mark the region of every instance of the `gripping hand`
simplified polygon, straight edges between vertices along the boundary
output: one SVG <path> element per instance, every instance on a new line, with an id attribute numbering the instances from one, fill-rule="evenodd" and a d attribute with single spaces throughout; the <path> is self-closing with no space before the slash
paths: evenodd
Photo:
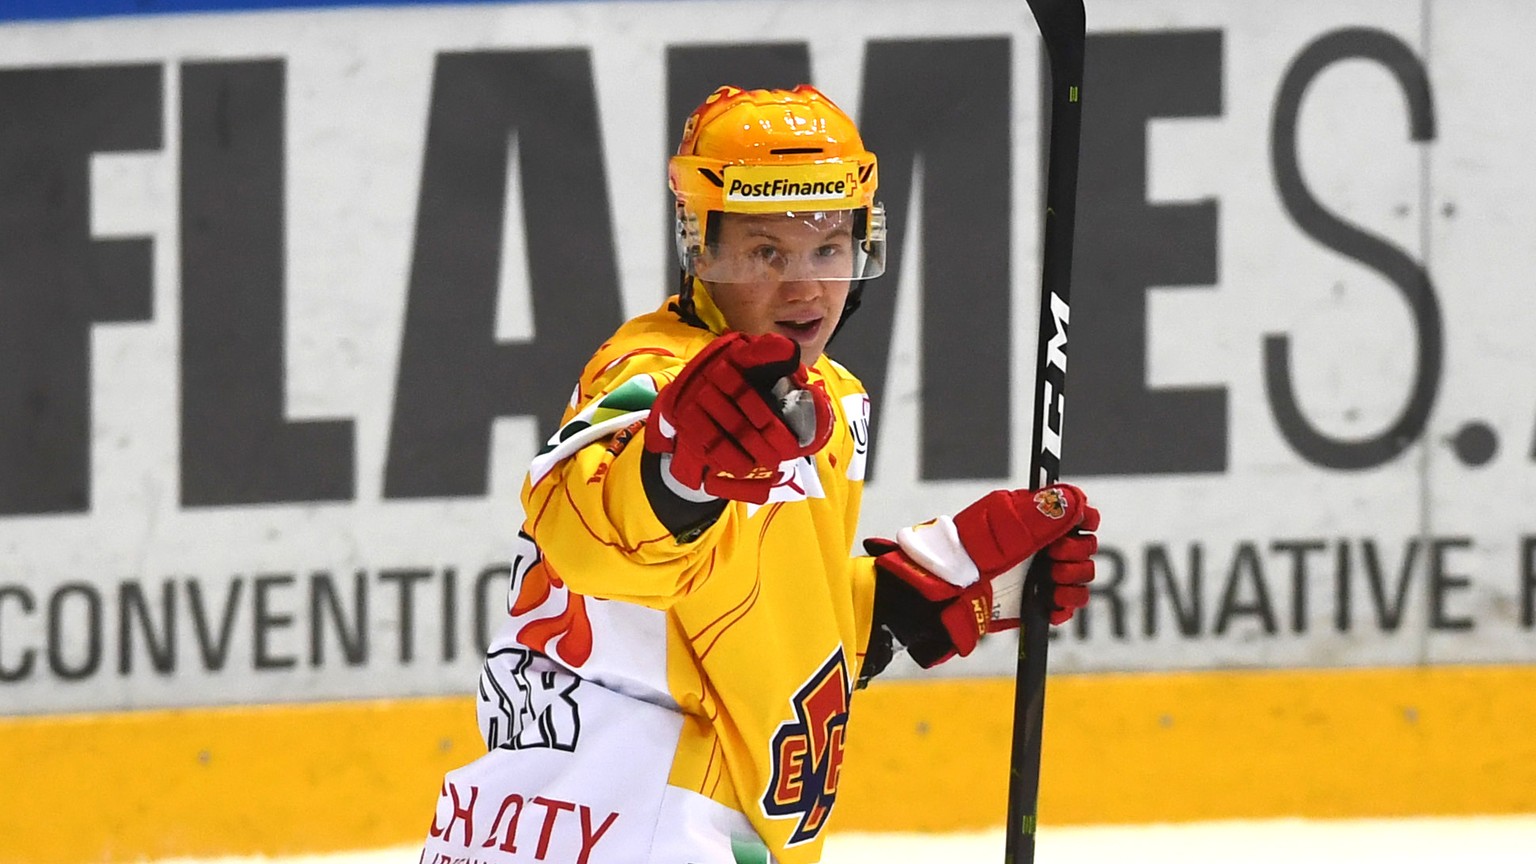
<path id="1" fill-rule="evenodd" d="M 994 592 L 1019 591 L 1023 563 L 1041 551 L 1049 557 L 1054 607 L 1050 622 L 1061 625 L 1089 599 L 1086 584 L 1093 579 L 1099 513 L 1075 485 L 1057 484 L 1038 491 L 998 489 L 957 513 L 898 531 L 896 540 L 866 540 L 866 549 L 877 558 L 875 626 L 884 627 L 907 648 L 909 655 L 926 669 L 957 655 L 969 655 L 983 633 L 1018 627 L 1018 597 L 1003 602 Z"/>
<path id="2" fill-rule="evenodd" d="M 661 388 L 651 410 L 645 442 L 647 449 L 664 456 L 665 469 L 682 488 L 708 496 L 765 504 L 782 462 L 814 454 L 827 444 L 833 430 L 833 409 L 823 388 L 810 384 L 807 368 L 800 362 L 799 344 L 779 334 L 752 336 L 731 332 L 717 338 L 687 363 L 673 381 Z"/>

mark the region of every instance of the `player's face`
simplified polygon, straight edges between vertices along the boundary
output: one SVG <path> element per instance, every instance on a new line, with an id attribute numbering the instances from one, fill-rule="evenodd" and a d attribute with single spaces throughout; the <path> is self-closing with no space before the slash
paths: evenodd
<path id="1" fill-rule="evenodd" d="M 800 344 L 803 363 L 810 364 L 820 357 L 841 316 L 848 294 L 854 256 L 851 214 L 845 211 L 816 214 L 777 215 L 723 214 L 718 239 L 711 252 L 716 261 L 729 266 L 736 279 L 709 283 L 710 294 L 731 328 L 755 336 L 775 331 Z"/>

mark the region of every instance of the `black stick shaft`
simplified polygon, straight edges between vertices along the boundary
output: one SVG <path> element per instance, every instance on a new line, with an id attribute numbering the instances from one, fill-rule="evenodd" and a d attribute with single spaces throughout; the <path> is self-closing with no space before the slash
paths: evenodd
<path id="1" fill-rule="evenodd" d="M 1081 122 L 1081 92 L 1085 30 L 1084 0 L 1027 0 L 1043 38 L 1051 73 L 1050 133 L 1047 164 L 1042 265 L 1042 278 L 1030 475 L 1032 489 L 1055 483 L 1059 476 L 1070 301 L 1070 284 Z M 1006 829 L 1005 864 L 1034 862 L 1041 760 L 1051 592 L 1047 560 L 1038 555 L 1027 573 L 1022 607 Z"/>

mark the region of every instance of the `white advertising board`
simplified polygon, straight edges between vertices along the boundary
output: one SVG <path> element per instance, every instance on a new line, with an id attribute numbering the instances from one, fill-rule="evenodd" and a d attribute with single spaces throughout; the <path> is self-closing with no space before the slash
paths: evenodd
<path id="1" fill-rule="evenodd" d="M 894 263 L 831 352 L 864 377 L 876 399 L 874 456 L 862 527 L 872 535 L 961 507 L 991 487 L 1027 484 L 1038 271 L 1041 123 L 1038 37 L 1022 2 L 732 2 L 391 6 L 0 22 L 0 672 L 5 713 L 458 693 L 472 686 L 486 629 L 501 610 L 522 470 L 552 426 L 581 361 L 622 318 L 654 307 L 673 285 L 663 167 L 682 115 L 718 82 L 781 86 L 809 79 L 860 119 L 892 215 Z M 1098 597 L 1054 639 L 1053 669 L 1073 671 L 1536 661 L 1536 302 L 1530 298 L 1536 115 L 1520 109 L 1536 78 L 1523 35 L 1536 27 L 1536 8 L 1510 0 L 1299 2 L 1277 7 L 1213 0 L 1091 0 L 1064 467 L 1105 512 Z M 1003 637 L 942 674 L 1009 674 L 1014 642 Z"/>

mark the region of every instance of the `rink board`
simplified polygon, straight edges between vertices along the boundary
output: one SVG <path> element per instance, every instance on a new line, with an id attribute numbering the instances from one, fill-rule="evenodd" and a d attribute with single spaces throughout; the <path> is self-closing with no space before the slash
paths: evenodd
<path id="1" fill-rule="evenodd" d="M 1528 726 L 1536 711 L 1536 670 L 1524 667 L 1440 667 L 1421 670 L 1350 670 L 1059 676 L 1049 683 L 1040 812 L 1043 832 L 1057 825 L 1305 816 L 1324 818 L 1536 812 L 1536 745 Z M 411 843 L 426 831 L 441 774 L 479 752 L 471 699 L 416 700 L 0 719 L 0 776 L 24 781 L 0 816 L 0 863 L 59 864 L 151 858 L 378 848 Z M 833 828 L 845 831 L 945 831 L 997 826 L 1004 816 L 1013 686 L 1005 679 L 882 682 L 858 694 Z"/>
<path id="2" fill-rule="evenodd" d="M 1028 485 L 1038 280 L 1041 111 L 1038 35 L 1019 1 L 732 2 L 495 3 L 307 9 L 0 22 L 0 170 L 8 166 L 0 265 L 0 701 L 24 714 L 457 695 L 474 679 L 490 627 L 502 610 L 524 466 L 554 429 L 578 367 L 624 317 L 655 308 L 675 279 L 663 166 L 679 117 L 722 78 L 763 83 L 810 79 L 850 108 L 876 152 L 892 233 L 890 266 L 831 349 L 872 390 L 872 447 L 860 536 L 880 536 L 965 505 L 994 487 Z M 1276 12 L 1226 0 L 1092 2 L 1063 468 L 1105 512 L 1098 596 L 1052 651 L 1058 669 L 1079 672 L 1536 662 L 1536 341 L 1531 293 L 1535 118 L 1513 110 L 1536 85 L 1527 45 L 1536 7 L 1524 2 L 1311 1 Z M 945 675 L 1008 675 L 1012 643 L 996 639 Z"/>

